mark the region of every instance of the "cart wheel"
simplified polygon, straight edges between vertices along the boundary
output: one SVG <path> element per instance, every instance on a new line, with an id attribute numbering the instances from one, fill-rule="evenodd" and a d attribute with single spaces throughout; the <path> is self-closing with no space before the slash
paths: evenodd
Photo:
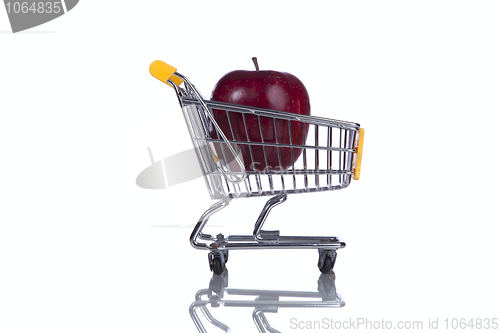
<path id="1" fill-rule="evenodd" d="M 326 251 L 326 253 L 324 252 L 320 252 L 320 259 L 318 263 L 318 266 L 320 270 L 323 274 L 326 274 L 332 270 L 334 266 L 336 259 L 336 255 L 337 255 L 336 251 Z M 324 256 L 324 259 L 322 260 L 321 256 Z"/>
<path id="2" fill-rule="evenodd" d="M 220 275 L 224 272 L 225 266 L 225 262 L 221 257 L 219 253 L 215 253 L 215 254 L 210 253 L 209 257 L 209 261 L 210 269 L 216 275 Z"/>
<path id="3" fill-rule="evenodd" d="M 220 257 L 216 257 L 213 262 L 212 271 L 213 269 L 214 274 L 219 275 L 220 275 L 223 273 L 225 265 Z"/>

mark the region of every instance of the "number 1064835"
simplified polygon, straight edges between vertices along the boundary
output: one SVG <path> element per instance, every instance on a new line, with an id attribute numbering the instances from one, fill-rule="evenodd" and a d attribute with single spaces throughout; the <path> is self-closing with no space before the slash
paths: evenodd
<path id="1" fill-rule="evenodd" d="M 8 2 L 5 4 L 8 14 L 14 13 L 17 14 L 21 13 L 25 14 L 30 13 L 37 14 L 35 13 L 42 14 L 44 13 L 49 14 L 54 13 L 58 14 L 63 10 L 60 1 L 49 2 L 40 1 L 36 2 L 30 2 L 32 3 L 24 2 Z"/>

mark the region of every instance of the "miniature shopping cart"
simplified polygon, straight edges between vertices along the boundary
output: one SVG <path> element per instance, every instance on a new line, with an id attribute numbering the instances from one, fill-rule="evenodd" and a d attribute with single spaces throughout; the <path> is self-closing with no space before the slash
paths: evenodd
<path id="1" fill-rule="evenodd" d="M 281 236 L 278 230 L 262 230 L 263 225 L 271 209 L 285 201 L 288 194 L 336 190 L 346 188 L 353 178 L 359 180 L 364 132 L 359 124 L 311 116 L 211 101 L 204 99 L 196 87 L 173 67 L 161 61 L 154 61 L 149 68 L 153 76 L 172 87 L 175 91 L 182 109 L 204 177 L 211 198 L 220 200 L 204 213 L 195 227 L 190 238 L 191 245 L 195 248 L 209 250 L 209 268 L 217 275 L 222 274 L 228 259 L 229 250 L 285 248 L 298 248 L 319 249 L 318 267 L 323 274 L 333 269 L 336 258 L 337 250 L 345 247 L 345 243 L 337 237 Z M 272 196 L 265 205 L 255 224 L 252 235 L 232 235 L 226 237 L 220 233 L 215 236 L 203 233 L 203 229 L 213 214 L 228 206 L 231 200 L 237 198 L 247 198 L 256 196 Z M 287 151 L 296 157 L 290 168 L 262 168 L 249 170 L 245 165 L 243 150 L 254 152 L 258 149 L 275 149 L 281 167 L 280 155 Z M 246 141 L 224 132 L 215 119 L 214 112 L 226 112 L 228 119 L 238 115 L 246 125 L 250 119 L 259 126 L 262 141 L 249 140 L 247 127 Z M 288 127 L 290 142 L 279 141 L 277 135 L 275 141 L 264 140 L 261 126 L 263 122 L 272 123 L 275 131 L 279 125 L 281 130 Z M 292 142 L 292 128 L 296 128 L 298 124 L 309 131 L 303 131 L 303 141 L 299 144 Z"/>

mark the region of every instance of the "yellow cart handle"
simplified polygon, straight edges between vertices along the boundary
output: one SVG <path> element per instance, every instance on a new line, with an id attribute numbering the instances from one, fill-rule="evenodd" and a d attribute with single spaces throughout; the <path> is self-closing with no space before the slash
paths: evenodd
<path id="1" fill-rule="evenodd" d="M 150 64 L 150 72 L 152 76 L 165 83 L 173 87 L 170 82 L 174 83 L 178 87 L 184 80 L 179 77 L 176 68 L 160 60 L 156 60 Z M 244 174 L 244 168 L 243 164 L 238 156 L 234 151 L 229 142 L 225 136 L 220 129 L 216 129 L 229 147 L 235 158 L 242 169 Z M 225 176 L 230 182 L 235 182 L 219 165 L 218 168 Z M 217 163 L 219 159 L 214 153 L 211 147 L 209 146 L 210 151 L 215 162 Z M 217 123 L 215 121 L 209 113 L 207 113 L 213 123 Z M 235 181 L 237 182 L 243 181 L 244 177 Z M 218 128 L 217 124 L 216 127 Z"/>
<path id="2" fill-rule="evenodd" d="M 362 155 L 363 150 L 364 134 L 365 130 L 363 128 L 359 128 L 359 134 L 357 147 L 355 147 L 356 153 L 357 154 L 356 163 L 354 171 L 354 180 L 359 180 L 360 176 L 361 169 Z"/>
<path id="3" fill-rule="evenodd" d="M 177 70 L 175 67 L 171 66 L 164 62 L 159 60 L 157 60 L 150 64 L 150 71 L 151 75 L 164 83 L 166 83 L 171 86 L 173 86 L 167 81 L 171 81 L 178 86 L 184 81 L 175 74 Z"/>

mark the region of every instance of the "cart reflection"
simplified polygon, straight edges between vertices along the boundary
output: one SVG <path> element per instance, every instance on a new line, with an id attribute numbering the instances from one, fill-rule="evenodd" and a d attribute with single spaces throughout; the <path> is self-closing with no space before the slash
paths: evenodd
<path id="1" fill-rule="evenodd" d="M 232 332 L 230 327 L 215 318 L 211 313 L 208 306 L 213 307 L 242 307 L 253 308 L 252 318 L 259 332 L 264 333 L 269 332 L 274 333 L 279 331 L 271 326 L 266 317 L 265 313 L 277 313 L 279 308 L 339 308 L 344 306 L 345 304 L 341 296 L 336 292 L 335 279 L 335 273 L 332 271 L 326 274 L 321 274 L 317 282 L 317 291 L 262 290 L 258 289 L 242 289 L 228 288 L 228 272 L 226 268 L 221 276 L 214 274 L 210 281 L 208 288 L 199 290 L 196 294 L 194 302 L 190 305 L 189 312 L 194 323 L 199 332 L 206 333 L 207 331 L 203 323 L 205 321 L 225 332 Z M 247 300 L 234 300 L 234 296 L 241 296 Z M 199 313 L 203 314 L 204 320 L 200 318 Z M 225 296 L 233 296 L 229 299 Z"/>

